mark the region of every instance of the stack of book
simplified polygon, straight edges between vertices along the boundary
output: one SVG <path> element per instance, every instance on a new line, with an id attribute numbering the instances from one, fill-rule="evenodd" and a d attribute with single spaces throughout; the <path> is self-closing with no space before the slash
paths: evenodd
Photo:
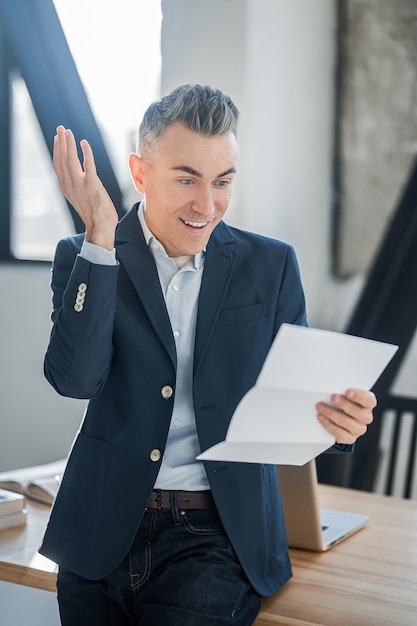
<path id="1" fill-rule="evenodd" d="M 27 517 L 26 506 L 26 500 L 24 496 L 0 488 L 0 530 L 7 528 L 24 525 L 26 522 Z"/>
<path id="2" fill-rule="evenodd" d="M 19 481 L 10 479 L 6 480 L 0 480 L 0 490 L 2 489 L 22 495 L 28 498 L 51 506 L 58 491 L 60 477 L 58 476 L 40 478 L 35 481 Z"/>

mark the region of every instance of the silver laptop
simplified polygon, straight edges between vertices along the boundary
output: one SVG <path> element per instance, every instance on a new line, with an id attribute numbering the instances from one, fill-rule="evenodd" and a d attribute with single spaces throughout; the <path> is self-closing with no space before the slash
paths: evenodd
<path id="1" fill-rule="evenodd" d="M 317 475 L 315 459 L 302 466 L 277 465 L 277 472 L 283 503 L 289 547 L 305 549 L 315 551 L 325 551 L 365 526 L 369 520 L 368 516 L 319 508 L 319 503 L 317 485 Z"/>

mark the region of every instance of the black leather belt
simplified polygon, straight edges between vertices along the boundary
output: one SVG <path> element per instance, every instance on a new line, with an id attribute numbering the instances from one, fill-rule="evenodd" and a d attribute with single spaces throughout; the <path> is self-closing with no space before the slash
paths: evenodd
<path id="1" fill-rule="evenodd" d="M 172 506 L 173 501 L 179 509 L 211 509 L 215 507 L 213 498 L 210 491 L 185 491 L 163 490 L 153 490 L 145 508 L 145 510 L 170 510 Z"/>

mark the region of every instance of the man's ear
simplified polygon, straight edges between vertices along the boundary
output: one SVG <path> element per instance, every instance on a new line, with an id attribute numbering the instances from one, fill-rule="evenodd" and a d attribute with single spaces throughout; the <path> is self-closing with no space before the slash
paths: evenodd
<path id="1" fill-rule="evenodd" d="M 137 191 L 142 194 L 146 193 L 146 187 L 144 179 L 144 173 L 145 165 L 142 159 L 135 153 L 131 153 L 129 156 L 129 167 L 133 183 Z"/>

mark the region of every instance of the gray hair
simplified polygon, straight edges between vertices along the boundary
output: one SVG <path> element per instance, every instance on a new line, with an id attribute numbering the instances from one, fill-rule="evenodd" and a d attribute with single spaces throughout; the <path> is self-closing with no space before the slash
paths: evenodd
<path id="1" fill-rule="evenodd" d="M 237 137 L 239 117 L 239 111 L 229 96 L 217 89 L 197 84 L 186 84 L 176 88 L 170 93 L 151 104 L 145 113 L 139 128 L 137 147 L 137 151 L 140 157 L 149 161 L 156 141 L 161 137 L 168 127 L 176 122 L 181 122 L 191 130 L 206 136 L 218 136 L 232 133 Z"/>

